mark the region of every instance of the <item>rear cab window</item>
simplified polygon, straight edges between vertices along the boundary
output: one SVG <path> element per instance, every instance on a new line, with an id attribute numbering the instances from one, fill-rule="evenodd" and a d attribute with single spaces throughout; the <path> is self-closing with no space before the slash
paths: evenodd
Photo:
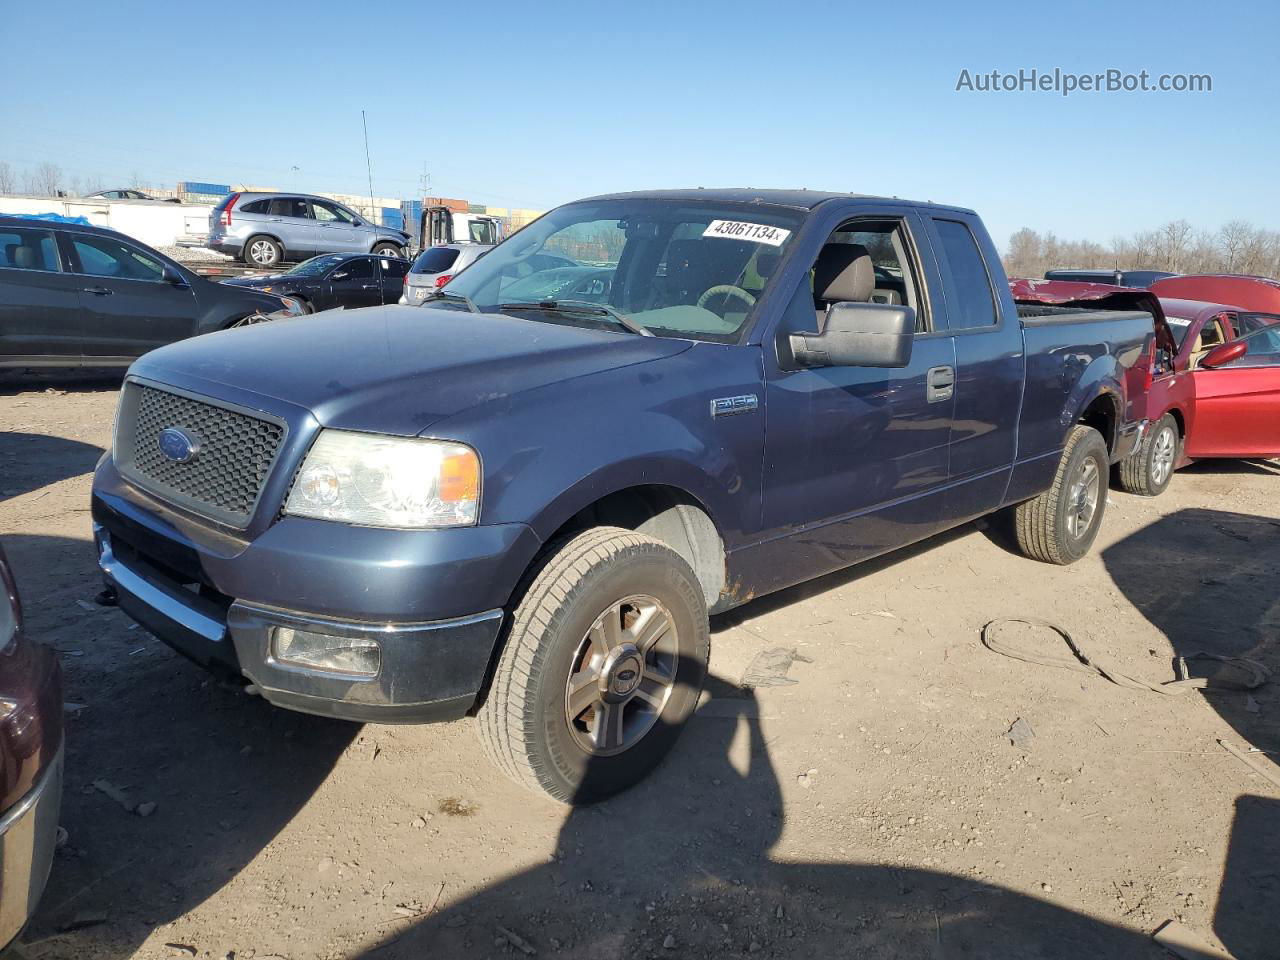
<path id="1" fill-rule="evenodd" d="M 949 327 L 952 331 L 996 326 L 999 318 L 989 273 L 975 238 L 967 225 L 959 221 L 933 218 L 932 222 L 940 243 L 942 257 L 941 270 L 950 277 L 950 283 L 946 288 Z"/>
<path id="2" fill-rule="evenodd" d="M 60 272 L 60 265 L 53 231 L 15 227 L 0 228 L 0 268 L 17 269 L 50 272 Z"/>

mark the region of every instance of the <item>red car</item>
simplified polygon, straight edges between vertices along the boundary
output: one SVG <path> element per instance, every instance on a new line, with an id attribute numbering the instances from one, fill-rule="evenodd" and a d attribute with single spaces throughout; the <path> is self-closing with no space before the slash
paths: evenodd
<path id="1" fill-rule="evenodd" d="M 26 924 L 44 888 L 53 857 L 61 797 L 63 695 L 58 660 L 51 649 L 35 643 L 24 635 L 15 587 L 0 548 L 0 954 L 4 952 Z"/>
<path id="2" fill-rule="evenodd" d="M 1131 493 L 1153 496 L 1164 491 L 1176 469 L 1198 459 L 1221 458 L 1256 459 L 1280 457 L 1280 314 L 1251 311 L 1221 304 L 1169 298 L 1153 298 L 1148 294 L 1147 307 L 1161 314 L 1173 336 L 1173 345 L 1162 343 L 1149 362 L 1150 382 L 1141 402 L 1146 408 L 1131 415 L 1149 424 L 1145 436 L 1134 454 L 1118 466 L 1120 486 Z M 1044 281 L 1013 281 L 1011 285 L 1015 301 L 1098 306 L 1097 301 L 1141 297 L 1145 294 L 1109 285 Z"/>
<path id="3" fill-rule="evenodd" d="M 1184 275 L 1165 278 L 1153 282 L 1149 289 L 1160 298 L 1177 298 L 1204 302 L 1225 304 L 1248 311 L 1269 314 L 1280 315 L 1280 281 L 1260 277 L 1240 275 Z"/>

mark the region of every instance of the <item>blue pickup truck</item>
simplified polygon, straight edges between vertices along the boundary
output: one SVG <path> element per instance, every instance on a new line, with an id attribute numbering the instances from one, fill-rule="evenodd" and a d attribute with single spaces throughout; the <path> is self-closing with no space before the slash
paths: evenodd
<path id="1" fill-rule="evenodd" d="M 486 753 L 515 780 L 567 802 L 592 801 L 633 784 L 662 759 L 697 703 L 709 656 L 708 616 L 1005 508 L 1020 549 L 1039 562 L 1069 564 L 1089 550 L 1104 515 L 1109 467 L 1133 451 L 1145 428 L 1129 414 L 1155 347 L 1151 313 L 1013 305 L 997 253 L 978 217 L 967 209 L 855 195 L 734 189 L 632 193 L 568 203 L 512 236 L 438 292 L 425 308 L 384 306 L 213 334 L 152 351 L 132 367 L 122 391 L 113 451 L 98 464 L 91 501 L 101 568 L 121 608 L 172 646 L 204 666 L 245 679 L 274 705 L 361 721 L 424 722 L 474 716 Z M 555 270 L 536 270 L 539 255 L 554 255 Z"/>

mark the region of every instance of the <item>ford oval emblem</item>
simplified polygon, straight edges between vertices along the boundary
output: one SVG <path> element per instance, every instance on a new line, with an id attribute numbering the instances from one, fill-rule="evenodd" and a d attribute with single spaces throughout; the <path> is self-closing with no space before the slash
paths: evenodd
<path id="1" fill-rule="evenodd" d="M 162 430 L 158 436 L 157 443 L 160 453 L 167 459 L 176 463 L 187 463 L 193 460 L 199 452 L 200 446 L 198 440 L 182 429 L 175 427 L 169 427 Z"/>

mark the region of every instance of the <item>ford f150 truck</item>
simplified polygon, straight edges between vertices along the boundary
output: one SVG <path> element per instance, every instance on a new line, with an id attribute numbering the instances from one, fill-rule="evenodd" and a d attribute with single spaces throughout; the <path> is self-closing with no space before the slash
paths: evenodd
<path id="1" fill-rule="evenodd" d="M 126 612 L 195 662 L 245 678 L 273 704 L 358 721 L 432 721 L 474 715 L 487 754 L 514 779 L 566 802 L 596 800 L 641 779 L 671 746 L 698 699 L 710 653 L 708 615 L 894 549 L 1006 507 L 1023 551 L 1042 562 L 1069 563 L 1088 551 L 1103 518 L 1109 465 L 1132 452 L 1144 425 L 1131 419 L 1129 396 L 1154 337 L 1150 313 L 1014 306 L 996 251 L 976 214 L 962 208 L 808 191 L 694 190 L 614 195 L 564 205 L 512 236 L 438 292 L 425 308 L 388 306 L 232 331 L 158 349 L 134 364 L 123 388 L 112 452 L 98 464 L 91 501 L 102 572 Z M 531 299 L 530 261 L 542 252 L 592 268 L 594 281 L 565 298 L 553 283 Z"/>

